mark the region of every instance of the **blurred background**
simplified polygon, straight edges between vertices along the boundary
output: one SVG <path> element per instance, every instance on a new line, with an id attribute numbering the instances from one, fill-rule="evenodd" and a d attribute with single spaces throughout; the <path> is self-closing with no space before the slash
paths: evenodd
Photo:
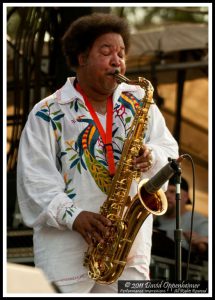
<path id="1" fill-rule="evenodd" d="M 187 153 L 192 157 L 195 168 L 195 209 L 208 217 L 208 56 L 208 6 L 182 7 L 104 7 L 38 7 L 7 6 L 7 51 L 7 183 L 7 259 L 11 262 L 33 265 L 32 231 L 23 224 L 17 201 L 16 186 L 16 172 L 17 154 L 21 132 L 24 126 L 29 112 L 35 103 L 52 93 L 63 85 L 67 77 L 75 75 L 67 67 L 61 51 L 61 38 L 71 22 L 83 15 L 98 12 L 113 13 L 128 19 L 132 29 L 132 37 L 131 48 L 127 60 L 127 71 L 126 76 L 130 78 L 145 77 L 151 81 L 155 89 L 154 98 L 165 118 L 168 127 L 178 142 L 181 154 Z M 192 200 L 193 182 L 193 172 L 190 160 L 184 160 L 181 165 L 182 171 L 182 176 L 186 178 L 190 186 L 190 196 Z M 166 273 L 166 268 L 161 267 L 159 276 L 169 277 L 171 272 Z M 203 276 L 199 270 L 194 268 L 193 276 Z M 155 274 L 155 264 L 152 259 L 152 274 Z"/>

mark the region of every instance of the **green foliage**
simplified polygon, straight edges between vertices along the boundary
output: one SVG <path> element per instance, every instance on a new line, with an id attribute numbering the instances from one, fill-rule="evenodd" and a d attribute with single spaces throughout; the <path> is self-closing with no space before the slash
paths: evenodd
<path id="1" fill-rule="evenodd" d="M 190 23 L 208 23 L 208 6 L 202 7 L 151 7 L 112 7 L 111 11 L 119 16 L 127 18 L 132 27 L 133 31 L 149 27 L 162 25 L 167 24 L 183 22 Z"/>

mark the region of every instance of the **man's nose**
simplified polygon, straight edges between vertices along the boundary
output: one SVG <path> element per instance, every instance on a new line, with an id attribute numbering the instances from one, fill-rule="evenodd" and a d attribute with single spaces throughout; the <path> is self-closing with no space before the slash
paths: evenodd
<path id="1" fill-rule="evenodd" d="M 116 54 L 113 54 L 111 58 L 111 66 L 115 67 L 119 67 L 121 65 L 121 61 L 120 57 Z"/>

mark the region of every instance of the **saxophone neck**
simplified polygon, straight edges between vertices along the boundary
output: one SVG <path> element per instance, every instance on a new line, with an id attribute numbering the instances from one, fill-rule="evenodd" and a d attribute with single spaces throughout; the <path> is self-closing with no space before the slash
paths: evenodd
<path id="1" fill-rule="evenodd" d="M 118 83 L 123 83 L 123 82 L 128 84 L 139 85 L 140 81 L 139 83 L 139 80 L 132 80 L 123 75 L 118 72 L 118 70 L 116 70 L 114 76 L 115 74 L 115 77 Z"/>
<path id="2" fill-rule="evenodd" d="M 138 85 L 145 88 L 146 90 L 152 92 L 153 94 L 154 89 L 150 81 L 146 79 L 143 77 L 138 77 L 138 79 L 136 80 L 132 80 L 121 74 L 120 74 L 118 70 L 116 70 L 114 74 L 116 79 L 118 83 L 124 83 L 122 82 L 133 85 Z"/>

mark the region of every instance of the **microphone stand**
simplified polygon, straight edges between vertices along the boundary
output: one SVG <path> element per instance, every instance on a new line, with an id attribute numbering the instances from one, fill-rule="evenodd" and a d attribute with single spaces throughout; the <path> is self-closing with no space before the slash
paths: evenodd
<path id="1" fill-rule="evenodd" d="M 181 169 L 179 164 L 175 161 L 174 161 L 172 165 L 176 171 L 174 176 L 176 184 L 176 227 L 174 232 L 175 248 L 176 267 L 175 274 L 177 282 L 182 280 L 182 262 L 181 264 L 182 259 L 182 255 L 181 246 L 182 238 L 181 219 L 181 212 L 180 208 L 181 208 L 180 204 L 181 196 L 180 190 L 181 178 Z"/>
<path id="2" fill-rule="evenodd" d="M 144 184 L 145 190 L 149 193 L 153 193 L 159 189 L 163 183 L 171 177 L 174 176 L 174 177 L 176 181 L 176 229 L 174 232 L 175 247 L 176 267 L 176 280 L 181 281 L 181 263 L 182 251 L 181 253 L 182 230 L 180 227 L 181 223 L 180 218 L 181 218 L 180 205 L 181 195 L 180 195 L 181 173 L 180 163 L 184 157 L 184 154 L 177 159 L 168 158 L 169 163 L 166 165 L 155 175 L 148 181 Z"/>

